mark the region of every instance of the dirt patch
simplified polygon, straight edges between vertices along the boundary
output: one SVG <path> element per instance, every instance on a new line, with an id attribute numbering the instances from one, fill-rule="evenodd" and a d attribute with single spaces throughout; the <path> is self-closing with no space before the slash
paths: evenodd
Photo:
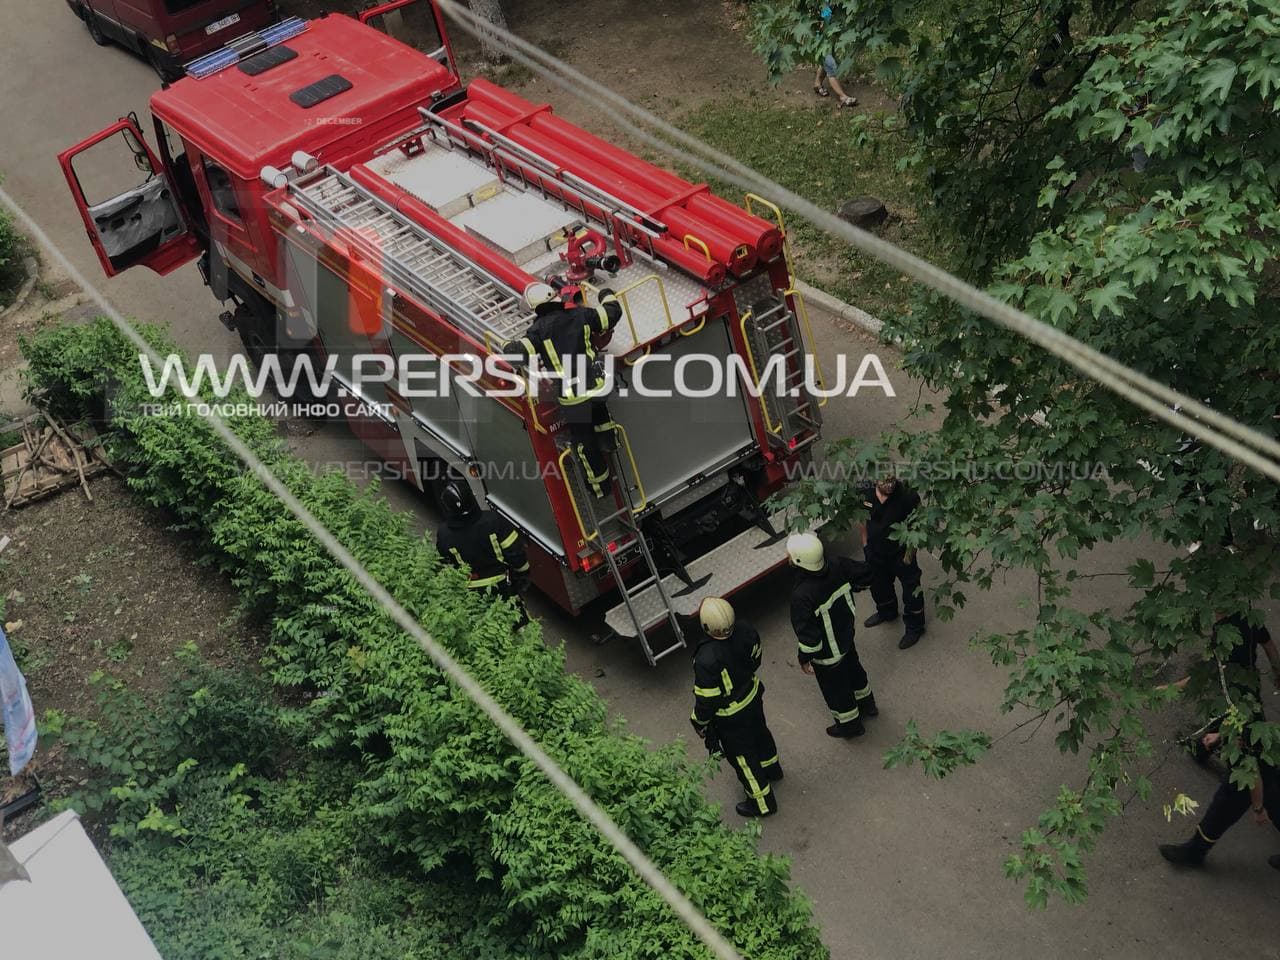
<path id="1" fill-rule="evenodd" d="M 117 477 L 100 477 L 91 481 L 92 503 L 78 491 L 70 491 L 19 510 L 0 514 L 0 536 L 11 540 L 0 554 L 0 578 L 6 630 L 39 717 L 52 708 L 74 715 L 93 716 L 98 706 L 90 678 L 100 670 L 114 675 L 145 697 L 157 695 L 175 675 L 177 650 L 191 643 L 210 664 L 253 668 L 265 643 L 261 629 L 240 619 L 234 588 L 202 567 L 196 550 L 166 527 L 166 517 L 143 506 Z M 28 771 L 40 780 L 46 799 L 63 795 L 78 784 L 81 775 L 56 748 L 40 747 Z M 6 835 L 21 835 L 30 817 L 41 818 L 37 807 L 5 826 Z M 0 794 L 21 792 L 17 784 L 0 777 Z"/>

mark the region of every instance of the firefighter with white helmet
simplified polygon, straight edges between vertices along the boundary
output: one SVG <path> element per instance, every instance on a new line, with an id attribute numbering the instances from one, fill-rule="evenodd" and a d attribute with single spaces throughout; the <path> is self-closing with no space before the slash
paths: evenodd
<path id="1" fill-rule="evenodd" d="M 436 543 L 438 551 L 446 561 L 469 569 L 470 577 L 467 585 L 470 589 L 487 590 L 505 597 L 513 597 L 527 589 L 530 566 L 521 536 L 509 521 L 492 511 L 480 509 L 470 491 L 459 481 L 451 481 L 441 490 L 440 501 L 446 522 L 437 530 Z"/>
<path id="2" fill-rule="evenodd" d="M 771 783 L 783 779 L 776 743 L 766 723 L 763 705 L 764 686 L 757 676 L 761 661 L 761 641 L 758 632 L 748 624 L 736 621 L 734 609 L 724 598 L 710 597 L 703 600 L 698 613 L 704 635 L 694 649 L 694 707 L 691 720 L 698 735 L 704 739 L 710 753 L 723 753 L 749 796 L 735 806 L 736 812 L 745 817 L 767 817 L 779 809 Z"/>
<path id="3" fill-rule="evenodd" d="M 814 676 L 835 722 L 825 730 L 829 736 L 847 738 L 861 736 L 865 731 L 863 718 L 876 715 L 878 711 L 866 672 L 860 661 L 854 641 L 856 614 L 853 592 L 869 587 L 871 572 L 866 564 L 843 557 L 828 557 L 822 543 L 813 532 L 791 535 L 786 546 L 789 561 L 797 571 L 791 599 L 791 619 L 798 641 L 800 666 L 804 673 Z"/>
<path id="4" fill-rule="evenodd" d="M 613 290 L 604 287 L 598 292 L 598 306 L 568 305 L 552 285 L 534 281 L 524 291 L 525 302 L 536 314 L 524 337 L 504 345 L 504 353 L 526 363 L 537 355 L 543 370 L 553 372 L 560 381 L 557 396 L 568 431 L 568 441 L 576 453 L 592 492 L 599 497 L 607 492 L 605 484 L 610 474 L 607 456 L 614 448 L 614 425 L 609 415 L 605 399 L 608 383 L 597 355 L 597 341 L 605 341 L 622 315 L 622 308 Z"/>

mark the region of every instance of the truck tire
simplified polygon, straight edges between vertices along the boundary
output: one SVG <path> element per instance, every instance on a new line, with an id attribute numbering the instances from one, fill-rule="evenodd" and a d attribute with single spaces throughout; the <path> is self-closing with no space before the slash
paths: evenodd
<path id="1" fill-rule="evenodd" d="M 255 370 L 260 369 L 265 358 L 272 353 L 278 356 L 282 373 L 287 380 L 299 357 L 311 354 L 308 350 L 288 349 L 279 347 L 274 335 L 275 318 L 265 319 L 248 305 L 242 303 L 237 306 L 234 315 L 234 326 L 240 338 L 246 356 Z M 293 397 L 283 398 L 293 403 L 309 407 L 321 404 L 324 400 L 312 388 L 306 376 L 300 375 Z"/>
<path id="2" fill-rule="evenodd" d="M 107 46 L 110 42 L 103 32 L 96 13 L 90 8 L 86 6 L 82 8 L 86 27 L 91 38 L 98 46 Z"/>

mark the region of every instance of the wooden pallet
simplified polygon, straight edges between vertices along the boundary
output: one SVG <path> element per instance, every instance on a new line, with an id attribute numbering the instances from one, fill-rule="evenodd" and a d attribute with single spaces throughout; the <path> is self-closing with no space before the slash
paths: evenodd
<path id="1" fill-rule="evenodd" d="M 0 452 L 0 483 L 2 487 L 5 509 L 23 506 L 77 484 L 81 486 L 87 498 L 93 500 L 86 480 L 109 466 L 99 452 L 96 435 L 91 428 L 84 427 L 74 432 L 51 417 L 22 426 L 23 441 Z"/>

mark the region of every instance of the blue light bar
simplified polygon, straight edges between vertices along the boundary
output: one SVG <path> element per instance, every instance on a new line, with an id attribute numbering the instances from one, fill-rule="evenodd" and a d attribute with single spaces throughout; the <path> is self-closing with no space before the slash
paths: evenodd
<path id="1" fill-rule="evenodd" d="M 295 17 L 291 17 L 262 30 L 246 34 L 231 41 L 220 49 L 188 63 L 185 67 L 186 75 L 197 80 L 206 78 L 238 63 L 245 59 L 299 35 L 308 28 L 308 21 Z"/>

